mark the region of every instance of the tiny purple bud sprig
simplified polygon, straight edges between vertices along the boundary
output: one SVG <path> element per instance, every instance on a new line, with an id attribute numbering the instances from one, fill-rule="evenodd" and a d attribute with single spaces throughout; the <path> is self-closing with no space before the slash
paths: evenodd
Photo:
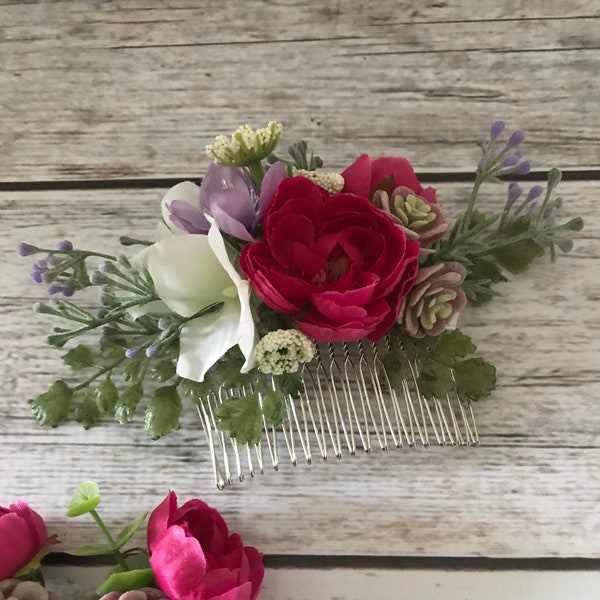
<path id="1" fill-rule="evenodd" d="M 57 243 L 56 249 L 41 248 L 25 242 L 19 244 L 17 251 L 20 256 L 25 257 L 35 254 L 46 254 L 32 265 L 31 276 L 36 283 L 45 284 L 48 295 L 53 295 L 61 293 L 66 297 L 70 297 L 78 290 L 86 288 L 91 284 L 88 274 L 87 259 L 93 257 L 114 260 L 112 256 L 105 254 L 89 251 L 77 250 L 73 248 L 73 244 L 68 240 L 63 240 Z"/>

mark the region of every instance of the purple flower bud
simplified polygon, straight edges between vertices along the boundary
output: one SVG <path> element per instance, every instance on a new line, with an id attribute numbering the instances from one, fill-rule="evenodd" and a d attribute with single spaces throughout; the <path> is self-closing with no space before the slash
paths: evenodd
<path id="1" fill-rule="evenodd" d="M 55 255 L 50 255 L 46 260 L 46 262 L 47 266 L 52 268 L 55 267 L 59 266 L 63 261 L 60 257 Z"/>
<path id="2" fill-rule="evenodd" d="M 515 183 L 511 183 L 510 185 L 509 183 L 508 194 L 508 199 L 510 203 L 511 204 L 512 204 L 520 197 L 522 193 L 522 189 L 519 185 Z"/>
<path id="3" fill-rule="evenodd" d="M 62 289 L 60 285 L 54 284 L 49 286 L 45 289 L 48 295 L 53 295 L 58 293 L 62 291 Z"/>
<path id="4" fill-rule="evenodd" d="M 72 297 L 74 294 L 75 290 L 72 288 L 66 288 L 62 290 L 62 295 L 66 297 Z"/>
<path id="5" fill-rule="evenodd" d="M 42 274 L 39 270 L 32 269 L 30 273 L 30 275 L 34 282 L 38 283 L 38 284 L 42 283 L 43 279 Z"/>
<path id="6" fill-rule="evenodd" d="M 33 264 L 35 265 L 31 268 L 34 268 L 40 271 L 46 271 L 48 267 L 48 263 L 46 259 L 42 259 Z"/>
<path id="7" fill-rule="evenodd" d="M 571 251 L 573 247 L 573 243 L 572 240 L 568 239 L 564 238 L 566 239 L 562 239 L 558 240 L 557 244 L 561 251 L 567 253 Z"/>
<path id="8" fill-rule="evenodd" d="M 23 257 L 39 252 L 40 250 L 39 248 L 33 245 L 23 242 L 18 245 L 17 250 L 18 254 Z"/>
<path id="9" fill-rule="evenodd" d="M 518 164 L 521 157 L 516 153 L 512 154 L 510 154 L 506 156 L 503 160 L 502 165 L 505 167 L 513 167 L 517 165 Z"/>
<path id="10" fill-rule="evenodd" d="M 160 349 L 158 345 L 157 344 L 153 344 L 149 346 L 148 346 L 145 351 L 146 357 L 151 358 L 158 356 Z"/>
<path id="11" fill-rule="evenodd" d="M 492 141 L 496 139 L 504 130 L 506 125 L 505 122 L 501 121 L 497 121 L 492 124 L 491 129 L 491 139 Z"/>
<path id="12" fill-rule="evenodd" d="M 58 241 L 57 246 L 56 246 L 58 250 L 65 251 L 69 251 L 73 250 L 73 244 L 68 240 L 63 240 L 59 242 Z"/>
<path id="13" fill-rule="evenodd" d="M 134 359 L 138 356 L 139 352 L 139 348 L 128 348 L 125 350 L 125 354 L 126 358 L 130 359 Z"/>
<path id="14" fill-rule="evenodd" d="M 507 147 L 510 148 L 516 147 L 522 143 L 524 139 L 524 134 L 520 131 L 516 130 L 518 131 L 513 132 L 510 137 L 507 144 Z"/>
<path id="15" fill-rule="evenodd" d="M 167 330 L 170 326 L 171 325 L 171 321 L 170 319 L 165 317 L 161 317 L 158 322 L 157 325 L 159 329 L 163 331 Z"/>
<path id="16" fill-rule="evenodd" d="M 527 198 L 528 201 L 533 200 L 537 198 L 543 193 L 543 189 L 541 186 L 537 185 L 532 187 L 528 193 Z"/>
<path id="17" fill-rule="evenodd" d="M 543 218 L 547 220 L 552 221 L 554 220 L 554 212 L 553 208 L 546 208 L 543 213 Z"/>
<path id="18" fill-rule="evenodd" d="M 517 165 L 514 171 L 514 173 L 522 175 L 528 174 L 530 171 L 530 165 L 529 161 L 523 161 Z"/>
<path id="19" fill-rule="evenodd" d="M 531 203 L 527 205 L 526 212 L 529 215 L 531 215 L 535 210 L 537 206 L 537 203 L 535 202 L 531 202 Z"/>

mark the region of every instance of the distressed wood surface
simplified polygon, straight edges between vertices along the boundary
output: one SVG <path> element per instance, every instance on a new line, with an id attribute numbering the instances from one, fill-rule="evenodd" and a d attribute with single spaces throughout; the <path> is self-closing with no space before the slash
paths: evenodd
<path id="1" fill-rule="evenodd" d="M 597 67 L 600 56 L 600 5 L 594 0 L 480 1 L 454 0 L 445 2 L 294 0 L 208 2 L 178 1 L 151 3 L 136 0 L 128 2 L 0 2 L 0 182 L 20 181 L 193 176 L 204 170 L 203 145 L 245 120 L 256 125 L 275 117 L 285 122 L 287 140 L 311 139 L 332 168 L 342 167 L 359 152 L 404 154 L 421 170 L 447 171 L 472 170 L 472 145 L 487 132 L 490 122 L 501 117 L 529 134 L 532 161 L 537 165 L 591 170 L 600 164 Z"/>
<path id="2" fill-rule="evenodd" d="M 121 524 L 141 508 L 155 506 L 171 486 L 182 499 L 200 495 L 223 510 L 233 527 L 268 554 L 323 554 L 516 557 L 561 556 L 600 557 L 600 518 L 597 508 L 600 497 L 600 414 L 597 408 L 600 317 L 597 310 L 600 287 L 597 268 L 600 227 L 596 182 L 564 182 L 561 186 L 564 199 L 563 218 L 583 213 L 588 221 L 571 254 L 554 264 L 542 259 L 529 274 L 502 286 L 503 296 L 484 309 L 464 312 L 461 325 L 499 370 L 499 388 L 490 399 L 475 406 L 482 448 L 404 449 L 312 465 L 282 465 L 279 473 L 270 471 L 220 493 L 214 488 L 207 449 L 196 416 L 191 408 L 184 414 L 181 430 L 155 443 L 144 436 L 140 420 L 127 426 L 110 424 L 85 433 L 77 424 L 45 431 L 34 424 L 25 400 L 43 390 L 56 378 L 64 376 L 57 351 L 43 346 L 42 339 L 51 322 L 31 313 L 31 305 L 44 292 L 26 276 L 31 260 L 18 257 L 13 250 L 21 239 L 48 246 L 67 236 L 78 245 L 118 252 L 117 235 L 124 233 L 153 236 L 162 189 L 5 192 L 0 195 L 2 265 L 0 280 L 11 283 L 0 291 L 3 314 L 0 381 L 4 399 L 0 405 L 0 478 L 3 490 L 28 499 L 45 514 L 67 548 L 91 536 L 92 527 L 83 518 L 66 524 L 61 507 L 68 501 L 70 491 L 83 477 L 100 481 L 107 502 L 103 512 L 110 523 Z M 457 212 L 470 191 L 467 183 L 437 183 L 438 196 L 450 215 Z M 503 202 L 503 188 L 490 185 L 482 194 L 483 207 Z"/>
<path id="3" fill-rule="evenodd" d="M 157 504 L 172 487 L 182 500 L 200 496 L 220 509 L 233 529 L 270 556 L 320 555 L 351 557 L 354 569 L 268 568 L 262 597 L 266 600 L 423 598 L 441 600 L 493 598 L 494 589 L 519 600 L 587 599 L 598 595 L 598 573 L 398 571 L 360 566 L 359 557 L 397 557 L 600 558 L 600 409 L 600 313 L 599 104 L 600 4 L 597 0 L 423 0 L 282 0 L 52 1 L 0 1 L 0 506 L 20 497 L 29 501 L 62 539 L 61 550 L 97 539 L 87 518 L 67 520 L 63 508 L 81 479 L 97 479 L 103 490 L 102 515 L 113 528 Z M 274 117 L 284 121 L 284 142 L 309 139 L 331 168 L 343 168 L 360 152 L 408 156 L 420 173 L 448 173 L 448 181 L 434 184 L 448 215 L 456 215 L 471 190 L 468 183 L 451 183 L 457 173 L 472 172 L 480 154 L 475 144 L 498 117 L 527 133 L 526 151 L 535 171 L 554 166 L 576 171 L 577 180 L 561 184 L 564 219 L 580 214 L 587 220 L 571 254 L 552 265 L 544 258 L 527 274 L 499 287 L 503 295 L 486 308 L 464 312 L 460 326 L 499 369 L 498 391 L 475 407 L 481 442 L 480 448 L 407 448 L 294 467 L 288 463 L 219 492 L 215 489 L 205 440 L 191 406 L 183 413 L 181 430 L 155 443 L 144 435 L 141 414 L 127 427 L 111 423 L 86 432 L 76 423 L 48 431 L 35 425 L 26 401 L 65 374 L 57 352 L 41 342 L 53 322 L 30 311 L 44 293 L 28 279 L 29 260 L 16 257 L 15 246 L 23 240 L 49 246 L 66 237 L 83 246 L 118 252 L 116 237 L 122 233 L 153 237 L 165 178 L 199 177 L 208 165 L 203 146 L 244 121 L 257 125 Z M 49 582 L 63 599 L 88 597 L 100 570 L 59 566 L 47 571 Z M 483 190 L 484 206 L 503 203 L 500 189 Z M 128 187 L 107 189 L 108 179 L 129 179 Z M 60 190 L 65 180 L 82 189 Z"/>

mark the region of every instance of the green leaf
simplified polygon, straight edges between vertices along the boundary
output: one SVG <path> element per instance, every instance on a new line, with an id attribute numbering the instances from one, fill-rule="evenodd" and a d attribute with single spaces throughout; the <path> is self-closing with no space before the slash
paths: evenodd
<path id="1" fill-rule="evenodd" d="M 226 388 L 237 387 L 241 387 L 251 382 L 254 377 L 253 371 L 246 373 L 241 373 L 240 370 L 245 362 L 245 358 L 237 345 L 224 355 L 215 365 L 212 370 L 218 382 Z"/>
<path id="2" fill-rule="evenodd" d="M 123 529 L 118 535 L 115 541 L 116 548 L 121 549 L 133 536 L 144 523 L 148 514 L 147 511 L 126 525 Z"/>
<path id="3" fill-rule="evenodd" d="M 75 370 L 80 370 L 91 367 L 95 365 L 94 357 L 92 352 L 86 345 L 79 345 L 74 348 L 70 349 L 62 358 L 65 365 Z"/>
<path id="4" fill-rule="evenodd" d="M 154 585 L 154 574 L 151 568 L 147 568 L 115 573 L 111 574 L 98 588 L 95 592 L 100 596 L 112 591 L 124 593 L 124 592 Z"/>
<path id="5" fill-rule="evenodd" d="M 89 429 L 98 423 L 102 415 L 94 397 L 89 389 L 83 393 L 76 396 L 76 399 L 74 411 L 75 420 L 79 423 L 83 425 L 84 429 Z"/>
<path id="6" fill-rule="evenodd" d="M 167 434 L 173 430 L 179 428 L 179 418 L 182 408 L 182 403 L 175 386 L 165 386 L 154 391 L 151 398 L 148 403 L 145 414 L 145 430 L 147 434 L 156 439 Z"/>
<path id="7" fill-rule="evenodd" d="M 66 420 L 70 410 L 72 394 L 71 390 L 65 382 L 58 380 L 47 391 L 36 397 L 28 400 L 37 421 L 43 426 L 48 426 L 55 427 Z"/>
<path id="8" fill-rule="evenodd" d="M 277 375 L 273 376 L 273 382 L 278 391 L 284 396 L 290 396 L 294 398 L 299 398 L 300 395 L 304 388 L 303 380 L 299 372 L 294 373 L 285 373 L 281 375 Z"/>
<path id="9" fill-rule="evenodd" d="M 477 348 L 470 338 L 459 330 L 456 329 L 451 331 L 447 331 L 440 335 L 434 338 L 436 351 L 440 357 L 444 357 L 449 360 L 453 360 L 457 357 L 464 357 L 474 353 Z"/>
<path id="10" fill-rule="evenodd" d="M 142 365 L 148 360 L 143 358 L 141 359 L 128 359 L 125 361 L 125 365 L 123 369 L 122 374 L 124 381 L 128 382 L 137 380 L 139 377 L 142 369 Z"/>
<path id="11" fill-rule="evenodd" d="M 281 397 L 273 390 L 268 389 L 265 393 L 262 404 L 262 412 L 270 426 L 276 426 L 280 424 L 284 416 L 284 404 Z"/>
<path id="12" fill-rule="evenodd" d="M 477 306 L 489 301 L 497 294 L 492 288 L 493 284 L 507 281 L 497 264 L 492 260 L 485 258 L 473 258 L 469 267 L 467 276 L 461 287 L 466 294 L 470 304 Z"/>
<path id="13" fill-rule="evenodd" d="M 432 361 L 422 367 L 419 373 L 418 384 L 421 394 L 427 398 L 442 398 L 453 389 L 454 385 L 451 369 L 446 365 L 438 363 Z"/>
<path id="14" fill-rule="evenodd" d="M 176 373 L 176 367 L 174 361 L 167 359 L 165 360 L 161 360 L 157 362 L 152 366 L 151 373 L 152 379 L 162 383 L 172 378 Z"/>
<path id="15" fill-rule="evenodd" d="M 104 337 L 100 339 L 100 354 L 102 358 L 109 359 L 116 359 L 122 357 L 124 354 L 124 349 L 122 346 L 111 339 Z"/>
<path id="16" fill-rule="evenodd" d="M 90 544 L 88 545 L 83 545 L 66 551 L 67 554 L 75 556 L 100 556 L 109 555 L 113 553 L 112 549 L 109 545 L 105 544 Z"/>
<path id="17" fill-rule="evenodd" d="M 489 395 L 495 389 L 496 381 L 496 370 L 494 366 L 481 358 L 471 358 L 459 363 L 454 369 L 454 374 L 457 394 L 462 400 L 466 399 L 476 401 Z"/>
<path id="18" fill-rule="evenodd" d="M 518 274 L 527 270 L 535 258 L 541 257 L 544 253 L 544 249 L 531 239 L 526 239 L 518 241 L 506 246 L 496 249 L 493 254 L 498 264 L 513 274 Z"/>
<path id="19" fill-rule="evenodd" d="M 123 424 L 130 421 L 133 417 L 138 404 L 142 397 L 144 392 L 143 387 L 139 382 L 124 389 L 115 405 L 114 412 L 116 420 L 120 423 Z"/>
<path id="20" fill-rule="evenodd" d="M 79 484 L 72 498 L 66 514 L 69 517 L 76 517 L 91 512 L 99 503 L 101 499 L 98 484 L 92 481 L 87 481 Z"/>
<path id="21" fill-rule="evenodd" d="M 406 354 L 398 347 L 392 347 L 382 359 L 382 364 L 387 374 L 390 384 L 394 388 L 399 388 L 406 377 L 410 376 L 410 370 L 409 368 Z"/>
<path id="22" fill-rule="evenodd" d="M 262 423 L 260 406 L 256 397 L 252 396 L 246 397 L 233 397 L 226 400 L 216 408 L 215 413 L 220 422 L 220 427 L 224 430 L 229 431 L 230 435 L 234 438 L 241 444 L 254 444 L 259 442 L 262 434 Z"/>
<path id="23" fill-rule="evenodd" d="M 193 401 L 198 401 L 203 397 L 209 394 L 213 388 L 212 381 L 209 375 L 207 374 L 203 382 L 197 382 L 187 379 L 183 379 L 180 384 L 180 386 L 183 392 L 184 396 L 190 397 Z"/>
<path id="24" fill-rule="evenodd" d="M 119 392 L 116 386 L 110 377 L 108 377 L 99 383 L 95 390 L 96 402 L 99 410 L 102 415 L 109 413 L 113 413 L 114 409 L 119 397 Z"/>

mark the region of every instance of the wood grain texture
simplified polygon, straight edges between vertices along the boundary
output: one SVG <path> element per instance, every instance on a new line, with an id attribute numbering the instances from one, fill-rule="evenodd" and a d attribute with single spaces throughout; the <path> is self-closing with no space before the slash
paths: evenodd
<path id="1" fill-rule="evenodd" d="M 9 3 L 0 6 L 0 156 L 0 181 L 19 181 L 193 176 L 204 169 L 203 145 L 245 120 L 256 125 L 274 117 L 284 121 L 287 141 L 308 138 L 335 169 L 343 166 L 359 152 L 407 155 L 420 170 L 471 170 L 474 142 L 485 135 L 492 119 L 503 118 L 528 132 L 533 165 L 582 169 L 596 168 L 600 162 L 600 127 L 595 114 L 600 95 L 596 74 L 600 50 L 600 10 L 597 3 L 580 0 L 469 2 L 360 1 L 356 0 L 189 2 L 170 1 L 157 4 L 142 2 L 95 2 Z"/>
<path id="2" fill-rule="evenodd" d="M 574 252 L 551 265 L 544 258 L 528 274 L 502 286 L 503 296 L 484 309 L 465 311 L 461 325 L 499 370 L 499 390 L 475 408 L 483 447 L 478 449 L 444 448 L 401 450 L 294 468 L 288 464 L 219 493 L 214 487 L 206 446 L 193 410 L 184 413 L 181 431 L 153 443 L 143 433 L 140 421 L 124 427 L 112 424 L 85 433 L 77 424 L 46 431 L 35 426 L 25 400 L 41 391 L 63 373 L 57 352 L 43 346 L 41 339 L 51 323 L 31 314 L 30 304 L 43 292 L 27 278 L 28 260 L 17 257 L 13 250 L 21 239 L 49 246 L 65 236 L 78 245 L 118 252 L 116 237 L 122 233 L 153 236 L 162 189 L 10 192 L 1 193 L 0 280 L 9 284 L 0 289 L 1 322 L 0 387 L 4 393 L 0 404 L 0 503 L 16 496 L 26 498 L 48 517 L 66 547 L 88 540 L 93 528 L 83 519 L 66 523 L 62 508 L 81 479 L 97 479 L 104 489 L 106 520 L 118 524 L 159 502 L 169 486 L 175 488 L 182 499 L 200 495 L 220 508 L 246 539 L 270 554 L 354 554 L 440 556 L 600 556 L 598 503 L 600 499 L 600 414 L 597 409 L 600 317 L 596 307 L 600 294 L 598 271 L 600 225 L 597 182 L 561 183 L 564 218 L 583 213 L 587 228 L 577 237 Z M 438 196 L 449 215 L 457 213 L 469 192 L 468 184 L 438 183 Z M 483 207 L 503 202 L 503 189 L 493 186 L 483 190 Z"/>

